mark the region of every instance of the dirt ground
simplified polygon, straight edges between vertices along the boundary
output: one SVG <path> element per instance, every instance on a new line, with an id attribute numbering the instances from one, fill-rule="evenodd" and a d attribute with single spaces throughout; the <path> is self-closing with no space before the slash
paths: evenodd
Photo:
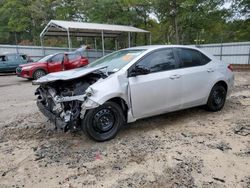
<path id="1" fill-rule="evenodd" d="M 34 91 L 36 87 L 31 85 L 31 82 L 14 76 L 0 76 L 0 184 L 0 188 L 10 187 L 122 187 L 250 187 L 250 72 L 241 72 L 235 74 L 235 87 L 223 110 L 215 113 L 207 112 L 201 108 L 196 108 L 150 118 L 127 125 L 114 140 L 102 143 L 94 142 L 82 133 L 66 133 L 56 130 L 38 110 L 35 104 Z"/>

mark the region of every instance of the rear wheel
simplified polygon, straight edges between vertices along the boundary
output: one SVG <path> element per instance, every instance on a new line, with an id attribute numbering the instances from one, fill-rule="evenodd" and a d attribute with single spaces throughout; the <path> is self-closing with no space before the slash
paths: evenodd
<path id="1" fill-rule="evenodd" d="M 104 141 L 109 140 L 115 137 L 119 130 L 125 122 L 123 112 L 121 108 L 117 103 L 111 102 L 107 102 L 102 105 L 94 109 L 89 110 L 82 121 L 81 124 L 83 131 L 87 133 L 90 137 L 97 141 Z"/>
<path id="2" fill-rule="evenodd" d="M 206 109 L 210 111 L 218 111 L 222 109 L 225 103 L 226 97 L 227 92 L 225 87 L 224 86 L 220 84 L 216 84 L 212 89 L 209 96 L 208 101 L 206 105 Z"/>
<path id="3" fill-rule="evenodd" d="M 41 69 L 37 70 L 33 73 L 33 78 L 36 80 L 40 78 L 41 78 L 41 77 L 46 75 L 46 72 L 43 70 L 39 70 Z"/>

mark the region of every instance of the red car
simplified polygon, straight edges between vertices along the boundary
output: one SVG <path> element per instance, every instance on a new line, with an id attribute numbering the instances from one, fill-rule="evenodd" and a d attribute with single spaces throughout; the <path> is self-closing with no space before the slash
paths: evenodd
<path id="1" fill-rule="evenodd" d="M 20 66 L 16 68 L 16 72 L 17 76 L 30 79 L 37 79 L 49 73 L 72 69 L 81 67 L 85 66 L 89 63 L 87 58 L 78 53 L 74 52 L 70 53 L 58 53 L 46 56 L 36 62 L 19 65 Z"/>

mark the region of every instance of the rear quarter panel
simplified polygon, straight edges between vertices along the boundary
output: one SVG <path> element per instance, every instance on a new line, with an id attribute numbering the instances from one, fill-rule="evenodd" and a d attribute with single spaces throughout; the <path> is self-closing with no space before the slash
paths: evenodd
<path id="1" fill-rule="evenodd" d="M 209 91 L 211 91 L 214 85 L 220 81 L 224 81 L 227 85 L 228 89 L 227 91 L 227 95 L 229 95 L 231 92 L 232 88 L 234 84 L 234 75 L 232 71 L 231 71 L 226 67 L 229 65 L 221 61 L 217 60 L 213 60 L 213 67 L 215 68 L 215 72 L 213 80 Z M 211 92 L 209 92 L 206 98 L 207 101 L 210 93 Z"/>

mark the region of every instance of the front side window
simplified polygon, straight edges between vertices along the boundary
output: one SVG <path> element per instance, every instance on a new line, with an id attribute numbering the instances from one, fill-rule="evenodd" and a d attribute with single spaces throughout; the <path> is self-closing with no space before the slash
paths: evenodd
<path id="1" fill-rule="evenodd" d="M 61 54 L 58 54 L 53 57 L 52 58 L 50 62 L 52 63 L 61 62 L 63 61 L 63 56 L 65 55 Z"/>
<path id="2" fill-rule="evenodd" d="M 15 55 L 8 55 L 7 57 L 9 61 L 16 61 L 17 60 L 17 56 Z"/>
<path id="3" fill-rule="evenodd" d="M 181 66 L 183 68 L 190 67 L 199 66 L 207 64 L 210 60 L 210 59 L 200 52 L 196 50 L 192 49 L 188 49 L 180 48 L 181 49 L 177 49 L 177 53 L 182 63 Z"/>
<path id="4" fill-rule="evenodd" d="M 175 69 L 176 67 L 176 62 L 174 57 L 173 50 L 169 48 L 170 49 L 165 49 L 154 52 L 147 56 L 142 59 L 137 65 L 147 67 L 150 71 L 151 73 L 163 71 Z"/>

